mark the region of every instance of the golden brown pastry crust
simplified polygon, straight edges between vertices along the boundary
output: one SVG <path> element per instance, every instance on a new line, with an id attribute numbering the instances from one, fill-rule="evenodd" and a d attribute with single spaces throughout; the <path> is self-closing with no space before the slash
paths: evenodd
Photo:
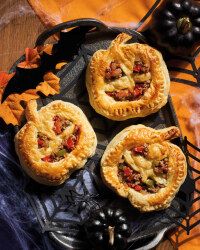
<path id="1" fill-rule="evenodd" d="M 80 108 L 71 103 L 60 101 L 54 101 L 37 111 L 37 105 L 36 101 L 30 101 L 27 106 L 26 111 L 26 116 L 27 122 L 15 136 L 15 148 L 20 160 L 22 166 L 28 175 L 38 182 L 47 185 L 58 185 L 64 182 L 70 175 L 74 171 L 83 167 L 89 157 L 94 155 L 97 143 L 96 136 L 88 120 Z M 80 126 L 80 135 L 76 147 L 61 160 L 56 162 L 47 162 L 40 160 L 46 154 L 51 152 L 54 148 L 58 147 L 65 133 L 69 133 L 69 131 L 64 132 L 58 137 L 52 129 L 53 124 L 52 117 L 58 114 L 71 121 L 72 127 L 75 124 Z M 45 152 L 41 152 L 38 148 L 37 136 L 39 131 L 46 134 L 51 141 L 51 145 Z"/>
<path id="2" fill-rule="evenodd" d="M 114 137 L 107 147 L 101 160 L 101 174 L 104 181 L 106 185 L 117 193 L 121 196 L 129 199 L 132 205 L 138 209 L 143 212 L 158 210 L 162 209 L 167 208 L 170 204 L 175 195 L 184 181 L 186 177 L 187 173 L 186 161 L 185 157 L 183 153 L 179 147 L 169 142 L 168 141 L 180 135 L 179 129 L 176 127 L 170 127 L 165 129 L 157 130 L 141 125 L 135 125 L 128 127 L 122 131 Z M 145 143 L 149 145 L 156 145 L 160 144 L 164 149 L 164 153 L 168 154 L 169 160 L 169 170 L 168 174 L 166 187 L 162 188 L 156 193 L 141 193 L 134 190 L 134 189 L 127 186 L 122 182 L 120 180 L 118 174 L 118 166 L 123 153 L 131 148 L 135 145 L 140 145 Z M 149 152 L 149 157 L 157 157 L 156 151 Z"/>
<path id="3" fill-rule="evenodd" d="M 129 34 L 121 33 L 117 37 L 111 44 L 108 50 L 99 50 L 93 55 L 87 68 L 86 79 L 86 84 L 89 95 L 90 103 L 95 110 L 95 111 L 108 118 L 114 120 L 124 120 L 136 117 L 144 117 L 157 111 L 166 104 L 169 92 L 170 82 L 169 74 L 165 63 L 160 52 L 147 45 L 138 43 L 128 44 L 124 43 L 132 38 Z M 127 79 L 122 77 L 116 81 L 122 86 L 134 85 L 133 68 L 134 63 L 137 58 L 139 58 L 150 65 L 151 82 L 150 86 L 143 96 L 140 99 L 132 101 L 116 101 L 105 93 L 105 91 L 110 83 L 106 83 L 105 78 L 105 72 L 111 61 L 115 61 L 119 62 L 123 70 L 128 77 Z"/>

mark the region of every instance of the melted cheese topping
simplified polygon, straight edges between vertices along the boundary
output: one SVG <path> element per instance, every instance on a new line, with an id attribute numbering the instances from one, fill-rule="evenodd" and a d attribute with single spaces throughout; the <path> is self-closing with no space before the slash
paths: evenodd
<path id="1" fill-rule="evenodd" d="M 120 78 L 112 81 L 110 82 L 106 85 L 105 85 L 104 89 L 107 93 L 107 91 L 110 92 L 117 90 L 126 89 L 126 88 L 130 88 L 132 89 L 135 85 L 134 80 L 127 77 L 128 76 L 124 76 Z"/>
<path id="2" fill-rule="evenodd" d="M 147 160 L 147 159 L 140 155 L 136 155 L 138 156 L 132 156 L 133 160 L 135 163 L 139 168 L 140 169 L 146 170 L 147 169 L 151 169 L 152 167 L 152 161 Z"/>
<path id="3" fill-rule="evenodd" d="M 151 80 L 151 74 L 152 73 L 148 72 L 143 74 L 137 74 L 133 76 L 135 77 L 133 77 L 135 82 L 140 83 L 145 82 Z"/>
<path id="4" fill-rule="evenodd" d="M 141 74 L 133 74 L 132 70 L 129 69 L 124 65 L 122 63 L 121 68 L 122 70 L 125 74 L 125 76 L 123 76 L 117 79 L 111 81 L 107 84 L 105 85 L 104 90 L 106 92 L 111 92 L 116 90 L 127 89 L 133 89 L 135 85 L 136 81 L 138 83 L 142 83 L 151 80 L 151 73 L 149 72 Z"/>
<path id="5" fill-rule="evenodd" d="M 168 154 L 168 149 L 161 144 L 156 143 L 154 144 L 150 144 L 148 147 L 148 153 L 147 155 L 148 159 L 152 159 L 153 161 L 153 159 L 159 161 L 165 158 Z"/>
<path id="6" fill-rule="evenodd" d="M 42 147 L 37 150 L 40 152 L 40 158 L 42 158 L 53 153 L 56 153 L 58 150 L 64 139 L 66 139 L 72 134 L 73 134 L 74 129 L 75 125 L 73 123 L 69 123 L 71 124 L 67 127 L 65 129 L 61 134 L 57 135 L 56 136 L 54 132 L 51 133 L 51 137 L 49 139 L 49 143 L 48 147 Z M 53 126 L 53 121 L 52 123 L 52 128 Z M 36 140 L 37 142 L 37 139 Z M 38 145 L 37 146 L 38 148 Z"/>
<path id="7" fill-rule="evenodd" d="M 133 155 L 130 150 L 125 150 L 123 155 L 124 157 L 125 162 L 134 170 L 140 173 L 142 178 L 142 180 L 144 183 L 146 182 L 148 178 L 154 179 L 158 184 L 161 184 L 166 185 L 167 181 L 166 179 L 159 176 L 159 178 L 154 172 L 153 167 L 158 164 L 160 160 L 166 157 L 166 148 L 164 152 L 164 148 L 162 145 L 155 143 L 157 144 L 153 144 L 149 145 L 148 150 L 149 150 L 148 155 L 149 155 L 153 158 L 148 159 L 140 155 Z"/>

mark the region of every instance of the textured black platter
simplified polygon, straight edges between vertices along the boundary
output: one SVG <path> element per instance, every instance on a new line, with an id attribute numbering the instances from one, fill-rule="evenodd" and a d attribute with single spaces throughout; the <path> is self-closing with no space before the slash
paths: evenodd
<path id="1" fill-rule="evenodd" d="M 125 249 L 149 249 L 155 246 L 162 238 L 165 232 L 181 224 L 182 219 L 187 216 L 190 206 L 189 206 L 194 189 L 194 182 L 189 173 L 185 182 L 169 208 L 165 210 L 156 212 L 142 214 L 132 207 L 127 200 L 121 198 L 109 190 L 102 182 L 99 171 L 100 168 L 99 163 L 102 155 L 107 145 L 112 138 L 124 128 L 130 125 L 137 124 L 143 124 L 152 128 L 159 129 L 175 125 L 178 126 L 177 120 L 170 97 L 168 103 L 158 112 L 145 118 L 131 119 L 121 122 L 117 122 L 109 120 L 97 114 L 89 104 L 88 97 L 85 85 L 85 73 L 86 67 L 90 58 L 94 52 L 100 49 L 106 49 L 114 38 L 121 32 L 126 32 L 133 36 L 132 42 L 145 42 L 144 36 L 132 30 L 116 28 L 110 28 L 96 20 L 86 19 L 88 20 L 77 20 L 59 25 L 43 33 L 37 40 L 36 45 L 42 45 L 49 36 L 64 29 L 72 27 L 97 27 L 89 32 L 85 31 L 85 38 L 78 47 L 69 64 L 68 64 L 57 73 L 61 80 L 61 91 L 59 95 L 45 98 L 40 98 L 38 101 L 39 108 L 54 100 L 60 99 L 64 101 L 72 102 L 83 110 L 93 127 L 97 135 L 98 143 L 96 153 L 92 158 L 88 160 L 83 170 L 76 171 L 64 184 L 58 187 L 46 187 L 38 184 L 30 179 L 25 191 L 35 211 L 43 233 L 48 232 L 56 245 L 56 249 L 93 249 L 86 239 L 86 236 L 82 226 L 92 211 L 108 205 L 115 208 L 121 208 L 126 212 L 131 224 L 132 233 L 129 239 L 129 246 Z M 185 150 L 182 139 L 177 139 L 173 142 Z"/>

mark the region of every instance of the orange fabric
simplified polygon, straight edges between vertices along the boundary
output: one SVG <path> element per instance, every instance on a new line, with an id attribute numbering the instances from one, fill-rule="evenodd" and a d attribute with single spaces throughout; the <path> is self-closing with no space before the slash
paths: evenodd
<path id="1" fill-rule="evenodd" d="M 87 17 L 99 19 L 105 22 L 109 25 L 118 26 L 126 26 L 133 27 L 137 24 L 138 20 L 144 16 L 144 15 L 152 5 L 154 1 L 150 0 L 143 1 L 139 0 L 90 0 L 74 0 L 29 0 L 29 2 L 46 26 L 51 26 L 65 21 L 74 19 Z"/>
<path id="2" fill-rule="evenodd" d="M 61 22 L 84 17 L 96 18 L 105 22 L 109 25 L 118 26 L 129 27 L 133 28 L 141 19 L 155 2 L 155 0 L 84 0 L 28 0 L 42 21 L 47 26 L 52 26 Z M 200 147 L 200 89 L 180 83 L 176 83 L 172 82 L 171 87 L 171 93 L 176 112 L 178 116 L 183 135 L 187 136 L 190 141 Z M 180 250 L 195 250 L 199 249 L 200 240 L 200 230 L 197 226 L 191 233 L 189 237 L 183 232 L 176 240 L 174 235 L 173 240 L 178 241 Z M 195 82 L 195 78 L 191 75 L 183 73 L 171 72 L 171 77 L 186 79 Z M 178 66 L 179 64 L 178 60 L 170 63 L 172 65 Z M 181 65 L 188 69 L 192 69 L 190 64 Z M 196 65 L 200 66 L 200 61 L 198 56 L 196 60 Z M 199 207 L 199 201 L 194 206 Z"/>
<path id="3" fill-rule="evenodd" d="M 4 90 L 4 89 L 9 81 L 15 74 L 16 73 L 9 74 L 5 72 L 0 72 L 0 96 L 1 96 Z"/>

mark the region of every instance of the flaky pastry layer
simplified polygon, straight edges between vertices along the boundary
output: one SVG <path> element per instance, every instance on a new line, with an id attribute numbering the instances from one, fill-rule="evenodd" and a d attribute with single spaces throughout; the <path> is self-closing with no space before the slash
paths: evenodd
<path id="1" fill-rule="evenodd" d="M 23 168 L 29 176 L 30 176 L 37 182 L 47 185 L 58 185 L 63 183 L 69 177 L 71 173 L 78 169 L 83 168 L 88 158 L 94 155 L 97 143 L 96 135 L 88 120 L 80 108 L 71 103 L 58 100 L 59 101 L 54 101 L 43 107 L 38 112 L 36 101 L 30 101 L 27 106 L 26 111 L 26 116 L 27 122 L 15 136 L 15 148 Z M 53 125 L 52 119 L 55 115 L 59 115 L 71 121 L 71 123 L 80 126 L 80 134 L 78 142 L 76 146 L 65 158 L 55 162 L 46 162 L 40 159 L 44 156 L 38 148 L 37 138 L 38 132 L 44 133 L 49 138 L 51 147 L 47 149 L 47 153 L 52 151 L 59 145 L 63 135 L 57 136 L 52 129 Z"/>
<path id="2" fill-rule="evenodd" d="M 107 50 L 99 50 L 94 53 L 87 68 L 86 77 L 86 84 L 89 95 L 90 104 L 94 108 L 96 112 L 110 119 L 118 121 L 136 117 L 143 117 L 156 112 L 167 103 L 170 85 L 170 80 L 168 70 L 160 52 L 153 48 L 145 44 L 134 43 L 126 44 L 126 42 L 132 38 L 129 34 L 121 33 L 113 41 Z M 133 74 L 133 65 L 138 58 L 142 59 L 144 63 L 147 62 L 150 66 L 151 82 L 149 88 L 142 97 L 137 100 L 125 101 L 116 101 L 111 97 L 107 95 L 105 91 L 110 83 L 106 82 L 105 75 L 106 70 L 112 61 L 117 61 L 121 66 L 127 77 L 122 77 L 117 80 L 117 85 L 121 85 L 121 88 L 128 86 L 134 85 Z"/>
<path id="3" fill-rule="evenodd" d="M 159 130 L 157 130 L 141 125 L 134 125 L 129 127 L 128 127 L 115 136 L 106 149 L 101 160 L 101 175 L 106 185 L 121 196 L 129 199 L 132 205 L 143 212 L 158 210 L 167 208 L 175 196 L 185 179 L 187 174 L 186 160 L 183 153 L 179 147 L 168 141 L 181 135 L 177 127 L 171 127 Z M 165 188 L 160 189 L 157 193 L 141 193 L 125 185 L 120 181 L 118 171 L 118 166 L 122 156 L 126 150 L 130 150 L 134 146 L 143 145 L 144 143 L 150 147 L 152 145 L 156 145 L 156 147 L 148 153 L 150 158 L 156 158 L 161 151 L 157 150 L 159 145 L 161 145 L 163 153 L 167 155 L 169 159 L 169 170 Z M 145 171 L 144 165 L 140 165 L 141 170 Z"/>

